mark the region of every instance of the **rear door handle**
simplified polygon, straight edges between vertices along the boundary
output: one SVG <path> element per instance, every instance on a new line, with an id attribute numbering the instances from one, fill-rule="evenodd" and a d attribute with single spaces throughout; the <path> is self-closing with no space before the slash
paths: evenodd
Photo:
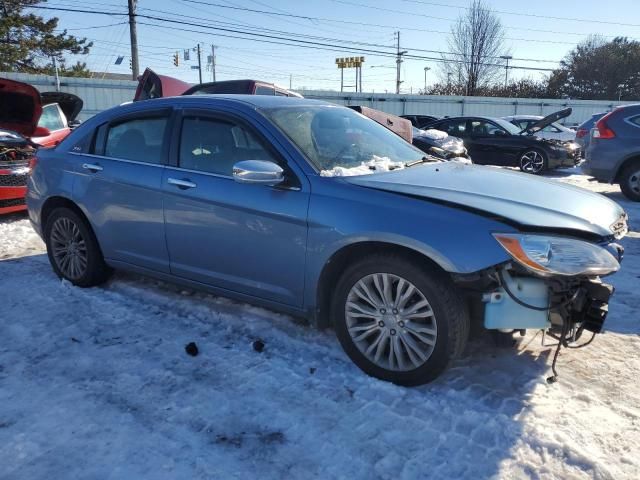
<path id="1" fill-rule="evenodd" d="M 103 169 L 103 167 L 97 164 L 93 164 L 85 163 L 82 166 L 82 168 L 94 172 L 102 171 Z"/>
<path id="2" fill-rule="evenodd" d="M 192 182 L 188 180 L 184 180 L 172 178 L 168 178 L 168 183 L 172 185 L 174 185 L 184 190 L 185 189 L 195 188 L 197 187 L 196 183 Z"/>

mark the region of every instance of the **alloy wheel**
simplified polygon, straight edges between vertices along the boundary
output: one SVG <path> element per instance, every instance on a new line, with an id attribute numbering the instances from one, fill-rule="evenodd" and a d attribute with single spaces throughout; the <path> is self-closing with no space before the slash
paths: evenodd
<path id="1" fill-rule="evenodd" d="M 76 223 L 67 217 L 59 217 L 53 224 L 51 228 L 51 244 L 52 254 L 57 267 L 64 276 L 70 279 L 79 279 L 85 274 L 87 267 L 88 259 L 88 255 L 85 241 Z"/>
<path id="2" fill-rule="evenodd" d="M 539 152 L 535 151 L 528 151 L 522 155 L 520 160 L 521 168 L 524 172 L 531 173 L 539 173 L 544 167 L 544 157 Z"/>
<path id="3" fill-rule="evenodd" d="M 435 348 L 437 337 L 437 326 L 434 313 L 428 300 L 416 286 L 402 277 L 386 273 L 374 273 L 364 277 L 354 284 L 347 297 L 345 308 L 345 317 L 349 334 L 354 344 L 367 359 L 379 367 L 394 371 L 409 371 L 418 368 L 428 360 Z"/>

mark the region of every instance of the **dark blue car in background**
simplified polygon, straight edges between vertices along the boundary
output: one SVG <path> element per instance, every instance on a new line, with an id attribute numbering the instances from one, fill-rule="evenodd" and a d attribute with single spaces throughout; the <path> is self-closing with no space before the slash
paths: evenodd
<path id="1" fill-rule="evenodd" d="M 332 326 L 349 357 L 369 375 L 408 386 L 432 381 L 464 349 L 471 324 L 506 333 L 529 328 L 554 330 L 560 338 L 601 331 L 612 289 L 599 279 L 618 270 L 621 248 L 615 242 L 627 232 L 626 214 L 608 198 L 576 188 L 506 170 L 440 161 L 425 154 L 380 125 L 347 108 L 312 100 L 276 97 L 203 95 L 142 101 L 105 111 L 84 123 L 56 148 L 39 151 L 28 189 L 27 202 L 31 221 L 45 241 L 54 273 L 80 287 L 91 287 L 106 281 L 113 268 L 128 270 L 306 317 L 319 327 Z"/>

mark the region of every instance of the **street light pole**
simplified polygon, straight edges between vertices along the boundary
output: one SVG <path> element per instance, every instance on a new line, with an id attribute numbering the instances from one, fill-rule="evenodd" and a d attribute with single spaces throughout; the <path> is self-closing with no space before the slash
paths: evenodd
<path id="1" fill-rule="evenodd" d="M 426 94 L 427 84 L 427 73 L 430 69 L 430 67 L 424 67 L 424 94 Z"/>

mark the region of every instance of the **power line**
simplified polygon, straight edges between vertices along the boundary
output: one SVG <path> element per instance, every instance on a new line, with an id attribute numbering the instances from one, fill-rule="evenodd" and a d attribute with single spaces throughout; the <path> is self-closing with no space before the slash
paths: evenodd
<path id="1" fill-rule="evenodd" d="M 625 23 L 582 18 L 572 17 L 564 17 L 518 12 L 499 10 L 492 10 L 497 13 L 508 15 L 521 16 L 546 19 L 569 21 L 594 23 L 621 26 L 640 27 L 640 24 L 631 24 Z M 419 4 L 452 8 L 470 10 L 470 7 L 449 5 L 440 3 L 422 0 L 400 0 L 409 3 Z"/>

